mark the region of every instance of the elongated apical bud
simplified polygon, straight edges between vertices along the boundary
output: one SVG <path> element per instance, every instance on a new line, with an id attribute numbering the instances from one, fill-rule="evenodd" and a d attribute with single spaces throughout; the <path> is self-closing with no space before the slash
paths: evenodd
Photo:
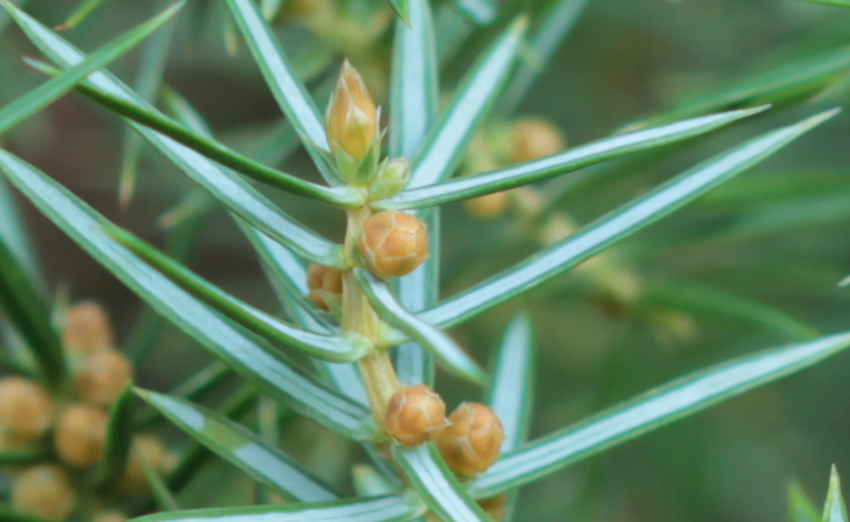
<path id="1" fill-rule="evenodd" d="M 342 275 L 342 271 L 313 263 L 309 265 L 307 273 L 307 284 L 310 292 L 307 297 L 318 307 L 325 310 L 329 310 L 335 307 L 339 307 L 343 290 Z"/>
<path id="2" fill-rule="evenodd" d="M 365 155 L 375 142 L 378 134 L 378 113 L 374 102 L 369 94 L 365 84 L 359 74 L 346 59 L 342 66 L 337 85 L 327 107 L 325 117 L 327 138 L 332 151 L 336 154 L 343 152 L 355 163 Z"/>
<path id="3" fill-rule="evenodd" d="M 79 399 L 88 403 L 108 406 L 115 400 L 123 387 L 131 377 L 132 367 L 129 361 L 121 353 L 110 349 L 91 354 L 85 360 L 76 378 L 76 389 Z"/>
<path id="4" fill-rule="evenodd" d="M 398 442 L 405 446 L 414 446 L 435 439 L 447 425 L 445 404 L 441 397 L 427 386 L 421 384 L 403 388 L 394 394 L 388 405 L 385 426 L 386 432 Z"/>
<path id="5" fill-rule="evenodd" d="M 426 260 L 428 249 L 428 237 L 425 225 L 418 218 L 403 212 L 387 211 L 372 216 L 364 223 L 359 242 L 359 251 L 369 270 L 378 277 L 383 278 L 406 275 L 411 272 Z"/>
<path id="6" fill-rule="evenodd" d="M 378 200 L 387 198 L 397 193 L 405 187 L 410 179 L 411 171 L 410 163 L 406 158 L 400 157 L 389 160 L 385 160 L 380 166 L 376 174 L 371 180 L 369 184 L 369 196 L 371 200 Z"/>
<path id="7" fill-rule="evenodd" d="M 79 404 L 75 404 L 68 407 L 59 418 L 55 432 L 54 444 L 58 457 L 70 465 L 81 467 L 88 467 L 99 461 L 103 453 L 105 443 L 108 417 L 106 413 L 97 407 Z"/>
<path id="8" fill-rule="evenodd" d="M 102 308 L 95 303 L 86 301 L 77 304 L 71 307 L 66 314 L 64 321 L 64 328 L 62 333 L 63 343 L 66 350 L 76 353 L 89 354 L 98 350 L 112 347 L 114 343 L 111 325 L 108 316 Z"/>
<path id="9" fill-rule="evenodd" d="M 467 476 L 477 476 L 488 468 L 498 460 L 501 446 L 504 440 L 504 432 L 501 422 L 490 408 L 478 403 L 463 403 L 449 416 L 450 426 L 443 431 L 437 442 L 440 451 L 449 466 L 455 471 Z"/>
<path id="10" fill-rule="evenodd" d="M 13 376 L 0 379 L 0 426 L 18 438 L 26 440 L 34 440 L 43 436 L 50 427 L 54 414 L 54 402 L 41 386 L 34 382 L 21 377 Z"/>
<path id="11" fill-rule="evenodd" d="M 161 471 L 165 460 L 165 447 L 158 439 L 150 435 L 138 435 L 133 437 L 133 447 L 127 465 L 125 473 L 121 480 L 121 484 L 122 488 L 128 491 L 139 492 L 146 492 L 149 488 L 149 484 L 144 473 L 139 457 L 139 453 L 154 470 Z"/>
<path id="12" fill-rule="evenodd" d="M 12 486 L 11 501 L 13 507 L 18 511 L 39 517 L 46 520 L 59 522 L 68 517 L 72 510 L 76 501 L 75 495 L 71 487 L 67 474 L 58 466 L 50 464 L 42 464 L 28 468 L 15 478 Z"/>
<path id="13" fill-rule="evenodd" d="M 561 151 L 566 147 L 566 141 L 561 131 L 550 122 L 542 118 L 534 117 L 526 117 L 516 121 L 512 130 L 513 142 L 512 161 L 517 162 L 525 162 L 551 155 Z"/>

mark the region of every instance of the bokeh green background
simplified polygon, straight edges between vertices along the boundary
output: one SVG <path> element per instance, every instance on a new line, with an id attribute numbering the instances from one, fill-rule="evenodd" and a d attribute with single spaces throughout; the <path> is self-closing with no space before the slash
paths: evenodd
<path id="1" fill-rule="evenodd" d="M 818 503 L 824 497 L 830 463 L 850 476 L 849 355 L 845 355 L 591 458 L 523 490 L 517 520 L 638 521 L 773 521 L 786 519 L 786 484 L 795 476 Z M 773 306 L 824 334 L 850 329 L 850 291 L 836 286 L 850 271 L 850 146 L 850 115 L 842 114 L 746 175 L 613 249 L 609 262 L 635 276 L 645 296 L 671 287 L 734 295 Z M 591 0 L 572 32 L 557 51 L 516 114 L 545 116 L 557 124 L 574 145 L 605 136 L 629 123 L 660 113 L 702 93 L 718 92 L 756 72 L 847 46 L 850 10 L 789 0 Z M 796 340 L 799 330 L 787 324 L 775 328 L 657 300 L 614 308 L 598 286 L 580 275 L 566 274 L 520 302 L 511 302 L 451 333 L 480 360 L 487 361 L 511 312 L 524 305 L 532 312 L 537 336 L 537 383 L 532 437 L 545 434 L 681 375 L 736 356 Z M 156 219 L 183 199 L 191 183 L 148 148 L 142 152 L 137 193 L 129 209 L 120 209 L 115 195 L 125 132 L 117 118 L 73 93 L 0 139 L 6 146 L 43 169 L 111 218 L 159 244 L 164 236 Z M 234 140 L 279 118 L 279 111 L 242 45 L 234 57 L 226 51 L 216 1 L 190 0 L 191 14 L 207 13 L 193 23 L 185 16 L 176 32 L 165 78 L 206 116 L 216 131 Z M 576 174 L 556 208 L 583 224 L 716 152 L 763 131 L 850 100 L 847 81 L 839 76 L 827 91 L 796 99 L 750 121 L 657 154 L 635 156 Z M 493 273 L 539 248 L 509 215 L 486 224 L 473 219 L 457 204 L 444 213 L 443 292 L 445 296 Z M 74 299 L 91 298 L 106 304 L 116 322 L 120 339 L 127 339 L 143 308 L 139 301 L 29 206 L 19 202 L 52 290 L 67 289 Z M 225 214 L 217 209 L 205 227 L 191 267 L 245 300 L 275 311 L 275 299 L 249 247 Z M 349 464 L 364 457 L 347 443 L 300 419 L 288 423 L 281 446 L 334 483 L 350 489 Z M 136 377 L 142 386 L 166 391 L 211 358 L 173 329 L 164 332 Z M 155 2 L 112 0 L 66 36 L 89 51 L 149 15 Z M 12 26 L 0 36 L 0 105 L 42 81 L 19 57 L 38 54 Z M 249 501 L 249 481 L 217 462 L 188 490 L 186 505 Z M 297 198 L 274 195 L 289 212 L 330 237 L 340 237 L 342 214 Z M 65 0 L 29 0 L 28 11 L 51 26 L 62 22 L 77 2 Z M 477 398 L 478 391 L 440 372 L 437 386 L 452 405 Z M 315 40 L 310 31 L 295 23 L 280 27 L 286 49 L 294 55 Z M 136 51 L 111 69 L 132 82 L 140 58 Z M 295 173 L 312 176 L 306 158 L 299 152 L 286 164 Z M 449 82 L 459 74 L 451 65 L 443 74 Z M 181 434 L 170 433 L 175 446 L 187 442 Z M 466 48 L 452 64 L 464 64 Z"/>

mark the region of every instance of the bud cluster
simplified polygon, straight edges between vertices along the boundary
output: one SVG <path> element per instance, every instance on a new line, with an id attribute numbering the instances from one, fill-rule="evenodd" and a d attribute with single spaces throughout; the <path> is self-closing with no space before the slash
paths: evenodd
<path id="1" fill-rule="evenodd" d="M 58 462 L 40 464 L 16 470 L 11 495 L 12 506 L 17 510 L 50 521 L 62 521 L 70 516 L 75 507 L 79 489 L 84 486 L 84 481 L 69 479 L 69 470 L 87 470 L 100 462 L 105 448 L 109 410 L 132 375 L 132 364 L 114 346 L 111 323 L 102 307 L 90 302 L 83 302 L 70 307 L 64 317 L 62 328 L 63 347 L 71 368 L 73 392 L 58 399 L 50 396 L 40 384 L 18 375 L 0 378 L 0 450 L 15 450 L 34 443 L 52 444 Z M 131 453 L 126 470 L 117 489 L 126 492 L 145 492 L 146 482 L 137 457 Z M 157 468 L 163 467 L 165 447 L 152 436 L 134 436 L 134 445 Z M 94 518 L 108 522 L 120 522 L 128 518 L 116 511 L 103 511 Z"/>
<path id="2" fill-rule="evenodd" d="M 446 405 L 441 397 L 429 387 L 424 385 L 402 387 L 389 401 L 384 429 L 396 442 L 405 446 L 415 446 L 435 439 L 443 457 L 452 470 L 461 475 L 471 477 L 481 474 L 498 460 L 504 437 L 502 424 L 491 408 L 478 403 L 463 403 L 446 419 Z"/>

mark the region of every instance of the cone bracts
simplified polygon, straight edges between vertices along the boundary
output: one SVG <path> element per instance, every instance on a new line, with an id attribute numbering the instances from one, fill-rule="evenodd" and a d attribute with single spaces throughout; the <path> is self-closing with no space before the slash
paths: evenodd
<path id="1" fill-rule="evenodd" d="M 359 252 L 368 269 L 377 277 L 384 278 L 403 276 L 411 272 L 426 260 L 428 249 L 428 239 L 426 227 L 419 219 L 408 213 L 393 211 L 386 211 L 372 216 L 364 223 L 359 242 Z"/>
<path id="2" fill-rule="evenodd" d="M 451 425 L 442 432 L 437 443 L 440 451 L 449 466 L 456 472 L 466 476 L 477 476 L 490 467 L 498 460 L 501 446 L 504 440 L 504 431 L 500 421 L 491 408 L 478 403 L 463 403 L 448 417 Z"/>
<path id="3" fill-rule="evenodd" d="M 403 388 L 396 393 L 389 402 L 385 424 L 385 431 L 399 443 L 405 446 L 414 446 L 435 439 L 447 425 L 445 404 L 441 397 L 428 387 L 424 385 L 416 385 Z"/>
<path id="4" fill-rule="evenodd" d="M 310 291 L 308 297 L 317 307 L 326 311 L 339 308 L 343 290 L 342 271 L 316 264 L 310 264 L 308 268 L 307 277 L 307 284 Z"/>

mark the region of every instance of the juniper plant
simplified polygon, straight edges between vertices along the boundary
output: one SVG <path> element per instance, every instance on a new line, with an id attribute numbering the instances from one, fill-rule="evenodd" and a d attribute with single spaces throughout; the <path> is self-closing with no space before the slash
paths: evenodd
<path id="1" fill-rule="evenodd" d="M 534 77 L 533 67 L 516 63 L 525 48 L 545 59 L 585 2 L 561 0 L 530 25 L 524 14 L 506 22 L 442 104 L 432 7 L 426 0 L 390 1 L 402 18 L 395 22 L 387 125 L 358 72 L 345 61 L 323 119 L 258 5 L 250 0 L 225 0 L 229 13 L 287 120 L 325 182 L 314 183 L 268 166 L 217 141 L 199 115 L 173 91 L 163 95 L 170 116 L 105 70 L 96 71 L 126 48 L 116 43 L 88 56 L 8 0 L 0 3 L 52 64 L 29 62 L 55 78 L 0 113 L 0 129 L 6 129 L 73 88 L 113 112 L 199 186 L 228 211 L 256 251 L 285 310 L 285 319 L 259 309 L 220 289 L 128 231 L 117 226 L 37 168 L 5 150 L 0 150 L 0 171 L 38 209 L 155 310 L 223 362 L 200 374 L 191 389 L 205 388 L 232 370 L 275 402 L 364 447 L 373 465 L 353 471 L 359 496 L 345 499 L 274 445 L 233 420 L 187 400 L 185 390 L 168 395 L 137 388 L 134 393 L 202 445 L 290 503 L 181 511 L 163 500 L 163 511 L 142 520 L 343 520 L 381 522 L 426 519 L 461 521 L 509 520 L 519 488 L 634 437 L 812 365 L 850 346 L 850 333 L 837 334 L 753 354 L 685 376 L 581 422 L 533 440 L 527 440 L 532 388 L 533 319 L 520 311 L 506 327 L 493 371 L 486 370 L 444 331 L 541 286 L 758 164 L 835 115 L 831 109 L 754 137 L 711 158 L 547 246 L 516 265 L 445 299 L 439 296 L 441 205 L 491 195 L 564 176 L 617 157 L 683 142 L 769 110 L 769 106 L 747 104 L 766 92 L 800 80 L 760 84 L 758 93 L 743 89 L 627 128 L 610 137 L 542 157 L 532 154 L 517 164 L 452 178 L 492 108 L 513 108 Z M 341 244 L 329 241 L 284 212 L 257 188 L 258 183 L 346 212 L 347 224 Z M 434 388 L 435 366 L 481 387 L 484 405 L 473 396 L 446 419 L 444 403 Z M 66 370 L 56 352 L 45 349 L 36 326 L 29 330 L 47 382 L 59 386 Z M 168 489 L 181 487 L 198 454 L 187 453 L 166 483 L 157 483 L 158 498 L 171 499 Z M 534 192 L 527 200 L 536 215 L 546 214 L 545 203 Z M 313 368 L 305 369 L 285 350 L 295 350 L 310 358 Z M 817 81 L 830 72 L 820 68 L 807 79 Z M 10 305 L 7 314 L 26 310 Z"/>

